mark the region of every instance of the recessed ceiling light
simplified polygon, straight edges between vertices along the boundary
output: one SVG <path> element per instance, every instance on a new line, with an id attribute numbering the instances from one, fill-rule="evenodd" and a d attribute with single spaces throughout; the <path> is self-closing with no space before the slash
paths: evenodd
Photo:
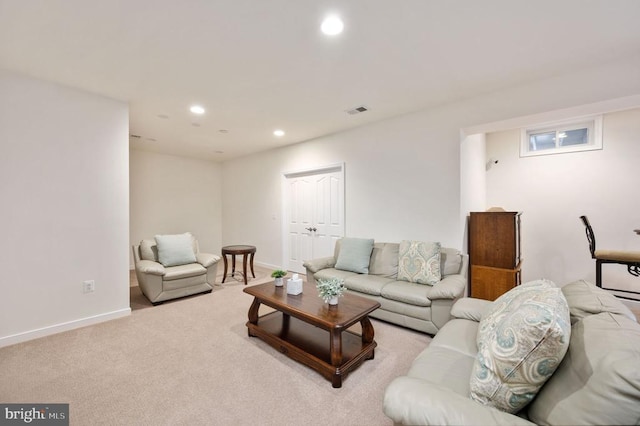
<path id="1" fill-rule="evenodd" d="M 281 137 L 285 135 L 285 132 L 282 130 L 278 129 L 274 131 L 273 134 L 278 137 Z"/>
<path id="2" fill-rule="evenodd" d="M 195 114 L 204 114 L 205 110 L 203 107 L 196 105 L 190 107 L 190 111 Z"/>
<path id="3" fill-rule="evenodd" d="M 330 16 L 325 18 L 321 25 L 321 30 L 325 35 L 329 35 L 331 36 L 339 34 L 343 31 L 344 27 L 343 21 L 339 17 L 335 16 Z"/>

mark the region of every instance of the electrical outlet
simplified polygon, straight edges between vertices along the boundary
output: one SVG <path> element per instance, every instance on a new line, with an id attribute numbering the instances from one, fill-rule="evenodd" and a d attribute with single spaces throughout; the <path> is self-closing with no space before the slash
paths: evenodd
<path id="1" fill-rule="evenodd" d="M 95 290 L 95 281 L 93 280 L 85 280 L 87 281 L 83 281 L 83 293 L 87 293 L 94 292 Z"/>

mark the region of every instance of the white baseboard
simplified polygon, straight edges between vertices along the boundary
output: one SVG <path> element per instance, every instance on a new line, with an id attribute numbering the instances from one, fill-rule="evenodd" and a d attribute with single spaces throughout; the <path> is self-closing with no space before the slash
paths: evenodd
<path id="1" fill-rule="evenodd" d="M 37 329 L 0 338 L 0 348 L 35 339 L 91 325 L 119 318 L 127 316 L 131 314 L 131 308 L 127 308 L 120 310 L 106 313 L 94 316 L 71 321 Z"/>
<path id="2" fill-rule="evenodd" d="M 261 262 L 255 262 L 254 265 L 263 267 L 269 269 L 275 270 L 276 269 L 281 269 L 282 267 L 283 266 L 279 266 Z"/>

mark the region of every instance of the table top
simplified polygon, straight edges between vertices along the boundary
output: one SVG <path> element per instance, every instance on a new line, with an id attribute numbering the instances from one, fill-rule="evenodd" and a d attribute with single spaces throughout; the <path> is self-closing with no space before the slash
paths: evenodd
<path id="1" fill-rule="evenodd" d="M 222 247 L 222 251 L 224 254 L 224 252 L 240 254 L 247 252 L 247 253 L 254 252 L 256 251 L 256 247 L 251 245 L 228 245 L 230 246 L 226 246 Z"/>
<path id="2" fill-rule="evenodd" d="M 303 293 L 296 295 L 287 294 L 286 287 L 276 287 L 273 282 L 244 288 L 243 291 L 257 298 L 260 302 L 277 310 L 293 316 L 307 322 L 328 330 L 333 329 L 348 328 L 379 307 L 379 302 L 346 292 L 339 299 L 338 305 L 333 306 L 326 303 L 319 297 L 316 287 L 305 282 L 303 284 Z"/>

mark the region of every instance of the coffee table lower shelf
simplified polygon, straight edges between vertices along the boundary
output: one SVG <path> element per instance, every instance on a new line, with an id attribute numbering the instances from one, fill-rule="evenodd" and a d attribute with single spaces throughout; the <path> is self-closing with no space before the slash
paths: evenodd
<path id="1" fill-rule="evenodd" d="M 276 311 L 259 317 L 258 324 L 247 322 L 249 336 L 257 337 L 289 357 L 313 369 L 332 382 L 334 388 L 341 387 L 343 377 L 356 368 L 365 360 L 374 358 L 374 349 L 377 345 L 375 341 L 364 343 L 361 335 L 348 330 L 341 332 L 342 345 L 341 360 L 337 365 L 332 365 L 330 345 L 330 332 L 280 312 Z"/>

